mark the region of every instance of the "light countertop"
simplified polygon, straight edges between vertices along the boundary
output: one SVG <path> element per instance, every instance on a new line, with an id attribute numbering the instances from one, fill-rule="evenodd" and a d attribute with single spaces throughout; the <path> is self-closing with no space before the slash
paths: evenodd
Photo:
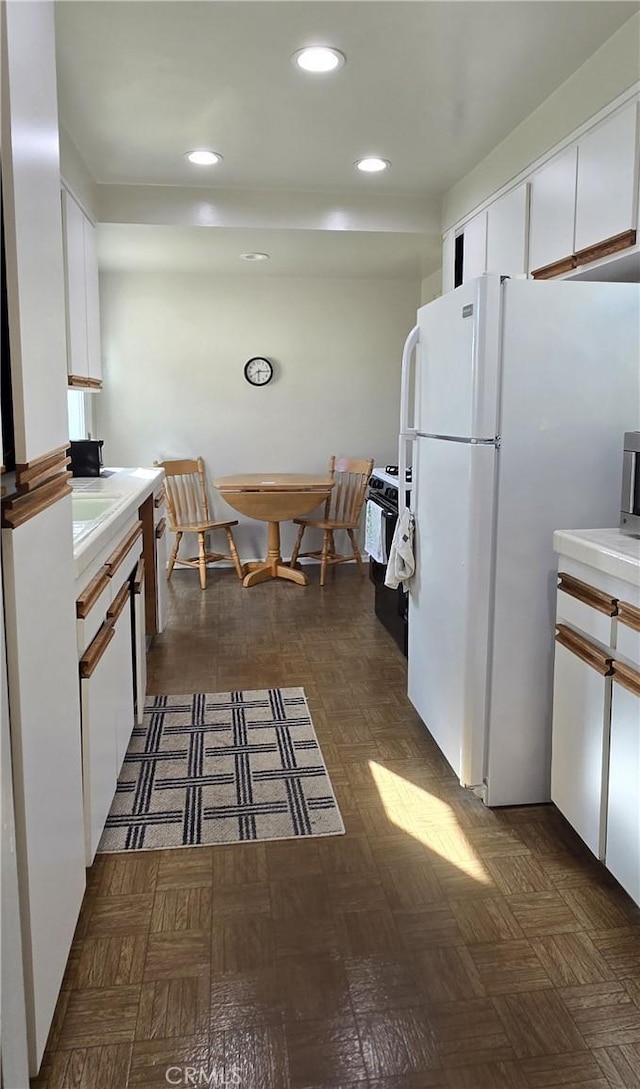
<path id="1" fill-rule="evenodd" d="M 109 541 L 120 533 L 144 501 L 157 490 L 164 476 L 164 470 L 160 468 L 139 468 L 104 468 L 100 477 L 73 477 L 70 481 L 75 494 L 88 497 L 113 498 L 115 503 L 103 514 L 90 523 L 74 522 L 74 569 L 77 580 Z"/>
<path id="2" fill-rule="evenodd" d="M 553 539 L 553 545 L 556 552 L 569 558 L 595 568 L 614 577 L 640 587 L 640 538 L 622 534 L 617 528 L 568 531 L 555 531 Z"/>

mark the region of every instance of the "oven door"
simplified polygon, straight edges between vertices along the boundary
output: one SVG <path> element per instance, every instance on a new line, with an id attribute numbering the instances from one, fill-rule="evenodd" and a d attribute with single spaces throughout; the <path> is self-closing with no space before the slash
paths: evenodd
<path id="1" fill-rule="evenodd" d="M 382 496 L 373 492 L 366 497 L 381 508 L 384 528 L 384 539 L 386 555 L 389 555 L 397 521 L 398 513 Z M 383 585 L 386 573 L 386 564 L 382 564 L 370 558 L 370 579 L 376 585 Z"/>
<path id="2" fill-rule="evenodd" d="M 393 589 L 385 585 L 386 565 L 370 559 L 369 564 L 370 578 L 375 587 L 374 602 L 375 612 L 377 617 L 395 641 L 403 654 L 407 656 L 408 632 L 408 595 L 401 587 Z M 398 516 L 398 512 L 385 502 L 383 497 L 376 495 L 369 495 L 382 509 L 385 528 L 385 540 L 387 555 L 389 554 Z"/>

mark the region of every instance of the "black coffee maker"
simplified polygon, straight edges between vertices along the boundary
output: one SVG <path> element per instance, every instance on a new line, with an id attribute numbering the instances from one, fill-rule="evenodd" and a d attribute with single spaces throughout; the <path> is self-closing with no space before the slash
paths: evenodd
<path id="1" fill-rule="evenodd" d="M 103 463 L 102 454 L 103 440 L 71 440 L 67 453 L 71 460 L 70 466 L 73 477 L 96 477 L 100 475 Z"/>

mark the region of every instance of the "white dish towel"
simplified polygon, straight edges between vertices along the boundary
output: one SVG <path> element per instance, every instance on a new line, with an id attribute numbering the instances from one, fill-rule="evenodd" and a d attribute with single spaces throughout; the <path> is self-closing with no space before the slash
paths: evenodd
<path id="1" fill-rule="evenodd" d="M 365 548 L 370 557 L 375 561 L 381 564 L 386 564 L 387 558 L 385 544 L 385 534 L 383 514 L 382 509 L 379 504 L 371 500 L 367 500 L 365 520 Z"/>
<path id="2" fill-rule="evenodd" d="M 385 581 L 385 585 L 395 589 L 402 583 L 403 588 L 407 590 L 409 581 L 415 570 L 415 560 L 413 550 L 414 518 L 409 509 L 405 508 L 397 522 L 390 550 Z"/>

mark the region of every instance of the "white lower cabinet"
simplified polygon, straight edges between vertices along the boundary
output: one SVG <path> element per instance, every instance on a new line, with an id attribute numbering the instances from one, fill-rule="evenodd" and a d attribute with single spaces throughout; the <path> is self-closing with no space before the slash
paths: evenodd
<path id="1" fill-rule="evenodd" d="M 636 577 L 628 581 L 561 558 L 557 599 L 552 741 L 551 799 L 597 858 L 601 860 L 636 903 L 640 904 L 640 586 Z"/>
<path id="2" fill-rule="evenodd" d="M 7 664 L 17 846 L 20 862 L 19 872 L 30 1068 L 35 1075 L 42 1059 L 85 888 L 80 731 L 72 553 L 72 517 L 70 496 L 65 496 L 16 528 L 2 530 L 2 560 L 7 648 Z"/>
<path id="3" fill-rule="evenodd" d="M 603 860 L 606 798 L 606 768 L 605 753 L 608 742 L 605 726 L 611 693 L 610 657 L 566 625 L 559 624 L 556 639 L 553 715 L 551 798 L 596 857 Z"/>
<path id="4" fill-rule="evenodd" d="M 114 626 L 113 652 L 116 662 L 117 680 L 112 693 L 116 742 L 116 767 L 119 774 L 129 743 L 134 723 L 133 652 L 130 583 L 128 579 L 106 616 Z"/>
<path id="5" fill-rule="evenodd" d="M 640 904 L 640 670 L 627 669 L 623 674 L 624 666 L 615 662 L 614 668 L 612 697 L 606 847 L 606 866 L 635 901 Z"/>
<path id="6" fill-rule="evenodd" d="M 127 585 L 124 594 L 114 604 L 113 610 L 80 660 L 86 860 L 87 867 L 93 861 L 115 793 L 118 775 L 128 744 L 134 722 L 131 617 Z"/>
<path id="7" fill-rule="evenodd" d="M 117 681 L 118 653 L 114 645 L 115 629 L 105 621 L 80 663 L 81 689 L 86 859 L 87 867 L 92 863 L 115 792 L 118 769 L 114 705 L 112 698 L 114 685 Z"/>

